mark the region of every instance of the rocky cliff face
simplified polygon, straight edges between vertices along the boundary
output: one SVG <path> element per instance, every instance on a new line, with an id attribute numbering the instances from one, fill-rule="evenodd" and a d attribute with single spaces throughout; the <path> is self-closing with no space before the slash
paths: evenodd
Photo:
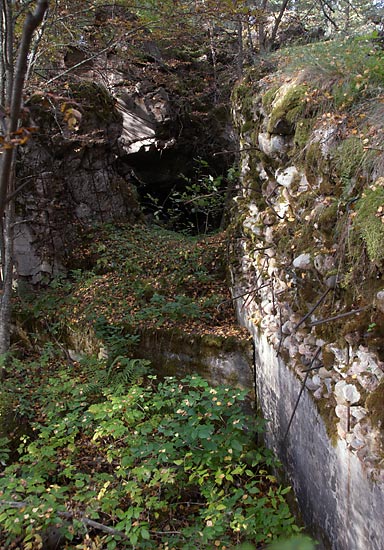
<path id="1" fill-rule="evenodd" d="M 270 421 L 267 439 L 278 451 L 290 475 L 306 520 L 338 550 L 379 549 L 383 535 L 380 517 L 365 525 L 373 507 L 381 508 L 384 500 L 382 403 L 384 384 L 382 249 L 380 243 L 384 235 L 381 215 L 384 195 L 382 154 L 363 147 L 369 141 L 364 132 L 372 134 L 374 105 L 354 106 L 351 112 L 320 109 L 322 91 L 310 84 L 304 73 L 267 75 L 258 69 L 250 72 L 233 94 L 234 114 L 241 137 L 241 186 L 236 206 L 233 275 L 233 293 L 237 300 L 239 317 L 254 335 L 257 359 L 255 366 L 261 408 Z M 366 122 L 365 131 L 351 122 L 357 117 Z"/>

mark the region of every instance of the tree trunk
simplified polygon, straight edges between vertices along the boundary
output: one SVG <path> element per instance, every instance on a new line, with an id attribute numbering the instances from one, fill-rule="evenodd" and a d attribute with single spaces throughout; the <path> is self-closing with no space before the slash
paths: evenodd
<path id="1" fill-rule="evenodd" d="M 26 73 L 28 64 L 28 57 L 34 32 L 41 23 L 48 8 L 48 0 L 38 0 L 34 13 L 28 12 L 25 19 L 15 70 L 13 74 L 13 41 L 14 23 L 10 9 L 13 4 L 8 0 L 2 0 L 2 7 L 3 16 L 2 21 L 3 25 L 2 30 L 2 61 L 6 82 L 4 89 L 6 95 L 4 104 L 10 108 L 10 113 L 7 125 L 5 137 L 6 146 L 1 157 L 0 178 L 0 219 L 2 223 L 1 246 L 1 268 L 2 276 L 0 300 L 0 358 L 5 356 L 9 350 L 11 327 L 11 306 L 13 275 L 13 241 L 14 201 L 6 198 L 13 194 L 14 184 L 14 173 L 16 150 L 13 141 L 14 134 L 18 128 Z"/>
<path id="2" fill-rule="evenodd" d="M 10 346 L 11 326 L 11 312 L 12 294 L 13 272 L 13 235 L 14 213 L 14 202 L 10 201 L 7 206 L 2 229 L 1 242 L 2 255 L 1 259 L 2 265 L 0 314 L 0 359 L 3 355 L 4 360 Z M 3 377 L 4 372 L 2 370 L 0 377 Z M 2 360 L 2 368 L 5 364 Z"/>
<path id="3" fill-rule="evenodd" d="M 241 16 L 238 16 L 237 21 L 238 48 L 237 63 L 238 77 L 241 78 L 243 74 L 244 56 L 243 32 L 243 24 L 241 18 Z"/>
<path id="4" fill-rule="evenodd" d="M 211 54 L 213 71 L 214 87 L 214 104 L 217 104 L 218 98 L 218 91 L 217 68 L 217 60 L 215 43 L 214 32 L 214 25 L 213 20 L 209 20 L 208 27 L 209 31 L 210 49 Z"/>
<path id="5" fill-rule="evenodd" d="M 282 19 L 290 1 L 291 0 L 283 0 L 279 13 L 275 21 L 275 23 L 273 27 L 270 39 L 269 48 L 271 49 L 273 46 L 275 42 L 277 35 L 278 30 L 280 26 Z"/>

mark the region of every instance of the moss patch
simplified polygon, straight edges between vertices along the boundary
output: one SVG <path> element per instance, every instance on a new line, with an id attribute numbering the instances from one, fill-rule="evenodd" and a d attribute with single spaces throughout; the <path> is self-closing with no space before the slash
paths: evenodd
<path id="1" fill-rule="evenodd" d="M 384 428 L 384 381 L 382 381 L 376 389 L 376 390 L 369 395 L 366 401 L 366 407 L 369 411 L 372 424 L 380 428 Z"/>
<path id="2" fill-rule="evenodd" d="M 332 203 L 324 207 L 319 214 L 316 221 L 317 221 L 318 229 L 327 236 L 333 234 L 338 217 L 338 212 L 339 206 L 337 200 L 334 200 Z"/>
<path id="3" fill-rule="evenodd" d="M 280 93 L 277 91 L 277 97 L 273 103 L 267 130 L 269 133 L 273 133 L 276 125 L 280 120 L 285 120 L 289 124 L 293 126 L 301 116 L 306 106 L 304 99 L 307 90 L 307 86 L 303 85 L 292 84 L 287 87 L 284 86 L 280 88 Z"/>
<path id="4" fill-rule="evenodd" d="M 279 86 L 275 85 L 270 88 L 263 94 L 262 99 L 262 105 L 266 112 L 269 113 L 271 112 L 273 102 L 276 96 L 277 91 L 279 90 Z"/>
<path id="5" fill-rule="evenodd" d="M 359 171 L 362 167 L 365 155 L 365 152 L 361 140 L 354 136 L 353 136 L 341 142 L 336 151 L 334 158 L 335 166 L 340 177 L 343 188 L 342 195 L 347 198 L 350 194 Z"/>
<path id="6" fill-rule="evenodd" d="M 380 185 L 376 187 L 366 190 L 358 203 L 356 220 L 355 225 L 362 237 L 366 245 L 369 259 L 376 264 L 381 264 L 384 259 L 384 249 L 383 245 L 384 241 L 384 187 Z"/>
<path id="7" fill-rule="evenodd" d="M 114 100 L 113 98 L 106 88 L 94 82 L 83 81 L 79 82 L 70 82 L 69 87 L 74 97 L 81 105 L 84 111 L 88 116 L 90 118 L 95 118 L 100 122 L 106 123 L 118 120 L 119 116 L 116 110 Z"/>
<path id="8" fill-rule="evenodd" d="M 314 124 L 314 120 L 310 119 L 303 118 L 303 119 L 298 120 L 296 125 L 294 139 L 294 145 L 296 150 L 301 151 L 306 145 L 309 139 Z"/>
<path id="9" fill-rule="evenodd" d="M 318 181 L 319 177 L 326 177 L 326 167 L 322 164 L 325 162 L 322 156 L 321 146 L 320 146 L 319 142 L 315 141 L 308 145 L 305 157 L 305 171 L 306 177 L 310 185 L 315 185 Z"/>
<path id="10" fill-rule="evenodd" d="M 337 443 L 338 437 L 337 427 L 338 419 L 335 413 L 335 403 L 330 399 L 321 399 L 316 401 L 320 415 L 324 422 L 327 433 L 332 445 L 335 447 Z"/>

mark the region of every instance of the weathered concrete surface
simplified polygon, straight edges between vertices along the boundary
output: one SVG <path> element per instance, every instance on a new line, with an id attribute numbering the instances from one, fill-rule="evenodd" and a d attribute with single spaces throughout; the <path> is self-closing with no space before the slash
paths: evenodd
<path id="1" fill-rule="evenodd" d="M 224 337 L 212 335 L 198 335 L 160 328 L 143 331 L 140 336 L 140 341 L 133 353 L 136 358 L 148 359 L 151 363 L 151 369 L 161 376 L 176 376 L 180 378 L 187 375 L 196 373 L 201 375 L 214 385 L 224 384 L 249 391 L 249 401 L 254 402 L 254 388 L 253 349 L 251 340 L 237 337 Z M 87 329 L 69 328 L 67 334 L 65 343 L 71 355 L 97 355 L 104 358 L 109 355 L 104 343 L 96 337 L 91 326 Z"/>
<path id="2" fill-rule="evenodd" d="M 276 355 L 276 350 L 249 318 L 247 308 L 238 302 L 238 317 L 242 324 L 247 327 L 253 336 L 255 345 L 255 361 L 257 397 L 258 404 L 267 420 L 266 442 L 269 447 L 273 448 L 282 462 L 295 492 L 304 521 L 316 536 L 321 539 L 325 547 L 334 550 L 382 550 L 384 537 L 384 485 L 383 481 L 373 479 L 368 475 L 363 463 L 347 446 L 346 441 L 340 439 L 333 445 L 312 394 L 306 388 L 303 392 L 287 436 L 287 428 L 303 383 L 292 370 Z"/>
<path id="3" fill-rule="evenodd" d="M 254 384 L 254 376 L 252 366 L 252 347 L 250 341 L 237 338 L 227 338 L 208 335 L 202 336 L 164 330 L 147 331 L 141 337 L 138 355 L 151 360 L 151 365 L 163 375 L 171 375 L 184 376 L 188 374 L 198 373 L 206 378 L 214 385 L 225 384 L 248 390 L 252 397 Z"/>

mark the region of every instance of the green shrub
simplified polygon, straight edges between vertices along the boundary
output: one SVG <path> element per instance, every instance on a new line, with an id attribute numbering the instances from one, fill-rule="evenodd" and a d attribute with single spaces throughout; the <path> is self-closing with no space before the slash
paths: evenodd
<path id="1" fill-rule="evenodd" d="M 269 451 L 253 446 L 254 434 L 263 429 L 263 422 L 246 416 L 243 410 L 244 392 L 223 387 L 212 388 L 202 378 L 191 376 L 181 381 L 171 378 L 158 383 L 153 377 L 148 386 L 134 384 L 118 395 L 106 387 L 100 400 L 89 407 L 82 384 L 72 376 L 72 380 L 56 379 L 56 407 L 46 405 L 41 412 L 41 420 L 34 424 L 35 438 L 21 444 L 19 460 L 5 469 L 0 478 L 0 518 L 3 541 L 8 544 L 21 539 L 26 545 L 54 525 L 72 546 L 92 537 L 102 540 L 103 548 L 113 549 L 128 544 L 140 549 L 171 548 L 191 549 L 230 546 L 249 539 L 256 544 L 268 542 L 298 531 L 284 498 L 289 489 L 283 489 L 268 472 L 269 467 L 276 466 L 276 460 Z M 71 383 L 74 396 L 62 403 L 57 389 Z"/>

